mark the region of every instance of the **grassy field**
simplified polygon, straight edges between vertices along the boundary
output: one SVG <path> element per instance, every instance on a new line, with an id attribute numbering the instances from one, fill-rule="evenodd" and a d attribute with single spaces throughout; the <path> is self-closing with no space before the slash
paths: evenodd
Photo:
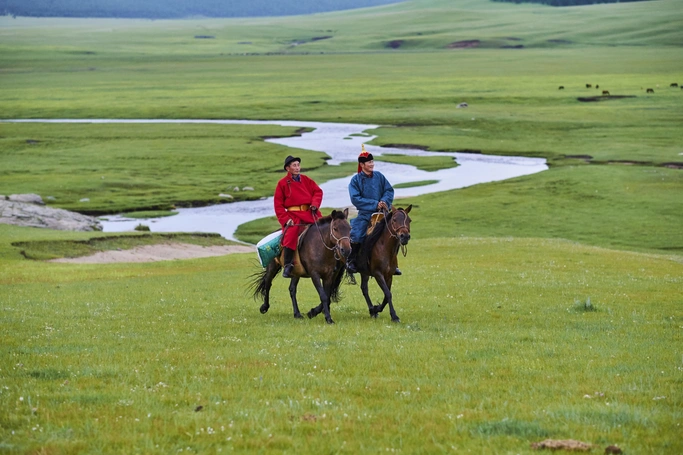
<path id="1" fill-rule="evenodd" d="M 369 452 L 435 453 L 470 450 L 477 453 L 532 453 L 528 443 L 549 438 L 573 438 L 603 446 L 617 443 L 629 453 L 675 453 L 681 449 L 681 293 L 683 264 L 668 257 L 602 249 L 559 240 L 479 238 L 443 238 L 411 241 L 409 255 L 400 262 L 407 274 L 395 283 L 395 300 L 403 325 L 391 324 L 387 314 L 371 320 L 357 287 L 343 286 L 344 300 L 332 308 L 338 325 L 329 328 L 322 318 L 310 321 L 293 320 L 284 280 L 276 279 L 272 311 L 263 316 L 246 292 L 249 271 L 259 270 L 253 255 L 148 264 L 99 265 L 48 264 L 25 261 L 4 242 L 1 266 L 2 305 L 0 423 L 3 453 L 172 452 L 350 453 Z M 301 283 L 300 294 L 302 309 L 317 303 L 311 284 Z M 27 236 L 26 230 L 4 226 L 2 238 Z"/>
<path id="2" fill-rule="evenodd" d="M 64 232 L 0 225 L 0 453 L 457 453 L 510 454 L 535 453 L 528 444 L 545 439 L 576 439 L 595 444 L 594 454 L 615 443 L 628 454 L 682 453 L 683 315 L 683 170 L 683 90 L 668 85 L 683 82 L 683 12 L 675 0 L 569 8 L 503 4 L 479 0 L 416 0 L 379 8 L 305 17 L 227 20 L 144 21 L 0 18 L 0 102 L 2 118 L 221 118 L 318 120 L 378 124 L 374 145 L 412 145 L 427 149 L 546 157 L 551 169 L 540 174 L 398 202 L 414 204 L 411 241 L 393 295 L 402 324 L 391 324 L 387 314 L 371 320 L 357 286 L 343 285 L 343 299 L 331 309 L 337 325 L 292 319 L 286 280 L 276 278 L 271 312 L 262 316 L 248 292 L 249 276 L 260 269 L 253 254 L 146 264 L 76 265 L 26 260 L 21 249 L 39 257 L 65 256 L 97 244 L 109 234 Z M 290 149 L 263 142 L 264 137 L 297 134 L 293 127 L 225 125 L 49 125 L 0 123 L 0 194 L 32 192 L 56 198 L 48 204 L 89 213 L 115 213 L 219 202 L 221 192 L 248 199 L 270 195 Z M 323 154 L 296 149 L 310 175 L 320 181 L 353 173 L 356 165 L 326 166 Z M 274 230 L 272 218 L 240 226 L 240 238 L 253 241 Z M 318 304 L 311 284 L 300 283 L 301 309 Z M 604 88 L 614 95 L 603 101 L 581 102 L 578 98 L 600 96 Z M 445 164 L 431 158 L 414 164 L 439 167 Z M 253 186 L 254 192 L 230 192 L 235 187 Z"/>
<path id="3" fill-rule="evenodd" d="M 272 194 L 274 182 L 282 176 L 282 163 L 292 149 L 264 142 L 263 137 L 291 136 L 297 129 L 274 126 L 161 125 L 87 124 L 0 124 L 3 166 L 0 194 L 37 193 L 53 206 L 90 214 L 107 214 L 146 209 L 166 209 L 176 206 L 206 205 L 231 200 L 219 194 L 228 194 L 235 200 L 257 199 Z M 323 166 L 325 157 L 312 151 L 296 150 L 309 167 Z M 251 156 L 259 156 L 258 160 L 247 159 Z M 251 187 L 253 191 L 242 191 L 246 187 Z"/>

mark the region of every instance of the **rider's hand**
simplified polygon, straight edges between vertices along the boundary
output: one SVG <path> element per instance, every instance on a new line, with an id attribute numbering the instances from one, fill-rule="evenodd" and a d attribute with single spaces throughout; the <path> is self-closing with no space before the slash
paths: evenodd
<path id="1" fill-rule="evenodd" d="M 388 208 L 387 204 L 383 201 L 379 201 L 377 208 L 380 210 L 388 210 Z"/>
<path id="2" fill-rule="evenodd" d="M 310 209 L 312 213 L 314 213 L 319 209 L 315 206 L 312 206 L 311 204 Z"/>
<path id="3" fill-rule="evenodd" d="M 290 226 L 294 224 L 293 220 L 291 219 L 289 219 L 285 224 L 285 226 Z"/>

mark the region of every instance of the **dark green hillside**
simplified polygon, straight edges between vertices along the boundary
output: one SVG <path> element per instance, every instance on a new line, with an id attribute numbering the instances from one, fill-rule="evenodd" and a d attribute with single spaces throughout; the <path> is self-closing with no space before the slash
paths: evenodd
<path id="1" fill-rule="evenodd" d="M 102 17 L 125 18 L 181 18 L 202 16 L 207 17 L 246 17 L 300 15 L 360 8 L 396 3 L 401 0 L 239 0 L 235 1 L 213 0 L 147 0 L 143 2 L 136 0 L 0 0 L 0 15 L 43 17 Z"/>
<path id="2" fill-rule="evenodd" d="M 575 6 L 599 4 L 608 3 L 623 3 L 643 1 L 651 1 L 649 0 L 491 0 L 493 1 L 511 3 L 535 3 L 544 4 L 552 6 Z"/>

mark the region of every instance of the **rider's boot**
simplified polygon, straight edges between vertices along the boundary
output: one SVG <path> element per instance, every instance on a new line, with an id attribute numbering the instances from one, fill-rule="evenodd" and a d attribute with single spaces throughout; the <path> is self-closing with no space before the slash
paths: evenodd
<path id="1" fill-rule="evenodd" d="M 346 266 L 348 273 L 357 273 L 357 269 L 356 260 L 361 244 L 359 243 L 351 243 L 351 252 L 347 260 Z"/>
<path id="2" fill-rule="evenodd" d="M 283 278 L 291 278 L 291 273 L 294 267 L 293 262 L 294 250 L 284 246 L 284 262 L 285 264 L 283 274 Z"/>
<path id="3" fill-rule="evenodd" d="M 402 271 L 397 267 L 399 266 L 397 266 L 394 272 L 394 275 L 398 276 L 402 275 Z"/>

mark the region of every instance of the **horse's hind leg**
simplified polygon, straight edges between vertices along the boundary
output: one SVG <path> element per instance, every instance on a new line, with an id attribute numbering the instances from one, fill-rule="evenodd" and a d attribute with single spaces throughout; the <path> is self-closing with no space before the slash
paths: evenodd
<path id="1" fill-rule="evenodd" d="M 373 307 L 372 301 L 369 295 L 368 284 L 370 276 L 361 273 L 361 286 L 362 293 L 366 301 L 370 315 L 375 318 L 377 317 L 377 313 L 374 306 Z"/>
<path id="2" fill-rule="evenodd" d="M 294 318 L 300 319 L 304 318 L 303 317 L 300 312 L 296 298 L 297 290 L 298 283 L 300 279 L 299 277 L 292 277 L 290 283 L 289 287 L 289 291 L 292 303 L 293 308 L 293 312 Z"/>
<path id="3" fill-rule="evenodd" d="M 323 306 L 322 301 L 317 307 L 311 308 L 307 314 L 308 318 L 313 318 L 320 314 L 322 311 L 323 313 Z"/>
<path id="4" fill-rule="evenodd" d="M 270 306 L 269 302 L 269 298 L 270 290 L 272 286 L 272 282 L 275 277 L 279 272 L 281 267 L 278 263 L 273 260 L 267 266 L 265 275 L 263 277 L 263 285 L 265 289 L 263 295 L 264 299 L 264 303 L 260 306 L 260 311 L 263 315 L 268 312 Z"/>

